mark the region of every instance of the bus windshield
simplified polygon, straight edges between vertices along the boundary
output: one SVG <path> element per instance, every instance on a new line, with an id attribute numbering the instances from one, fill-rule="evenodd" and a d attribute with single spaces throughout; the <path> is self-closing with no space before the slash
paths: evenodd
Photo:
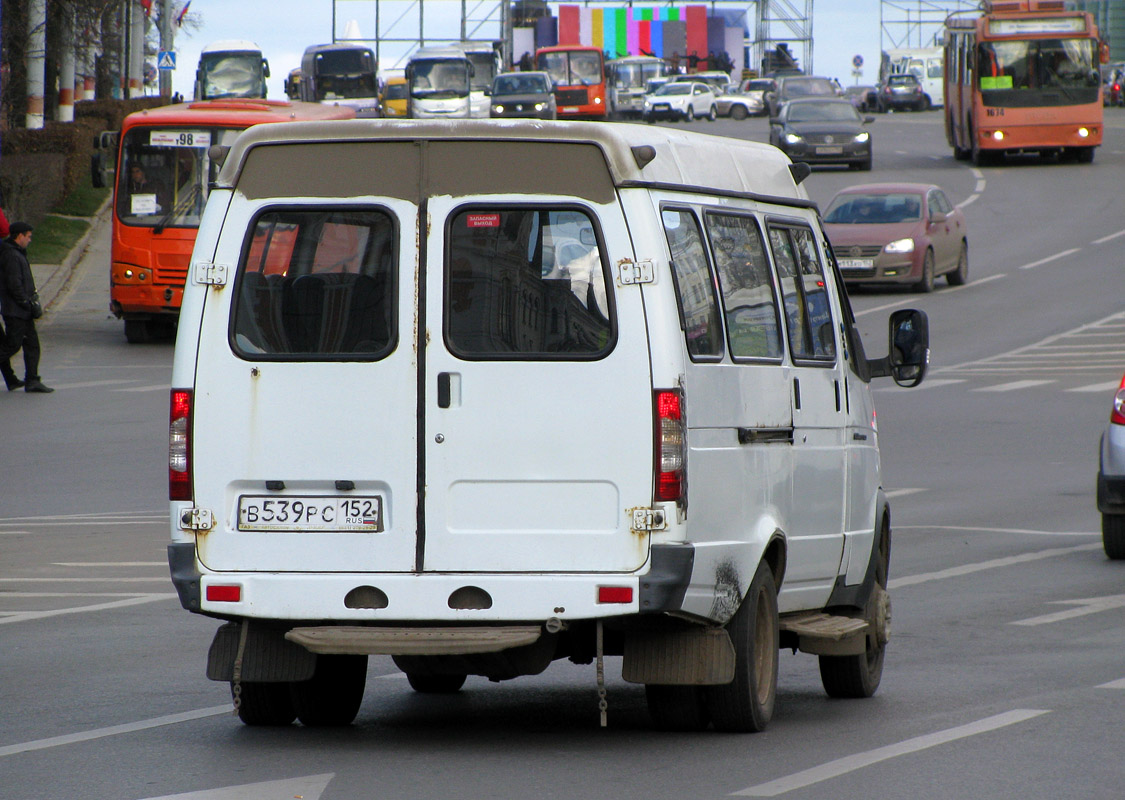
<path id="1" fill-rule="evenodd" d="M 241 130 L 224 128 L 159 128 L 135 127 L 124 135 L 118 180 L 116 213 L 121 222 L 130 226 L 158 228 L 175 227 L 198 228 L 206 198 L 208 183 L 217 175 L 217 166 L 208 158 L 208 148 L 214 144 L 229 146 Z"/>
<path id="2" fill-rule="evenodd" d="M 540 68 L 548 72 L 557 86 L 594 85 L 602 83 L 600 55 L 596 52 L 586 51 L 540 53 L 539 64 Z"/>
<path id="3" fill-rule="evenodd" d="M 315 66 L 317 78 L 316 83 L 316 101 L 356 98 L 370 98 L 376 95 L 375 64 L 373 55 L 369 49 L 343 49 L 323 52 L 316 55 Z"/>
<path id="4" fill-rule="evenodd" d="M 261 53 L 249 52 L 203 53 L 200 58 L 201 94 L 200 99 L 243 98 L 266 97 L 266 89 Z"/>
<path id="5" fill-rule="evenodd" d="M 420 60 L 413 62 L 412 96 L 416 98 L 437 99 L 446 99 L 468 96 L 470 89 L 467 65 L 465 60 Z"/>
<path id="6" fill-rule="evenodd" d="M 1097 102 L 1100 83 L 1096 40 L 1089 38 L 1069 38 L 982 42 L 978 47 L 978 66 L 982 101 L 988 106 L 1021 107 L 1070 105 Z"/>

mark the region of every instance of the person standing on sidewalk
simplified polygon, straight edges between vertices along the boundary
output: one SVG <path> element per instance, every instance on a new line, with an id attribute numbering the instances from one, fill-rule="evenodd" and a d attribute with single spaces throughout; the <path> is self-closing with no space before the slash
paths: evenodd
<path id="1" fill-rule="evenodd" d="M 6 358 L 0 361 L 0 372 L 9 391 L 22 387 L 25 383 L 17 378 L 10 364 L 10 360 Z M 5 239 L 10 235 L 9 222 L 2 208 L 0 208 L 0 240 Z M 6 336 L 2 325 L 0 327 L 0 350 L 3 349 L 6 343 Z"/>
<path id="2" fill-rule="evenodd" d="M 32 238 L 33 227 L 24 221 L 10 224 L 10 234 L 0 247 L 0 310 L 6 330 L 6 341 L 0 348 L 0 363 L 8 363 L 11 356 L 22 348 L 25 368 L 24 388 L 26 392 L 49 393 L 52 389 L 43 384 L 38 373 L 40 346 L 34 322 L 37 315 L 34 311 L 33 299 L 37 300 L 35 284 L 26 252 Z M 20 381 L 11 382 L 8 375 L 4 374 L 8 391 L 18 388 Z"/>

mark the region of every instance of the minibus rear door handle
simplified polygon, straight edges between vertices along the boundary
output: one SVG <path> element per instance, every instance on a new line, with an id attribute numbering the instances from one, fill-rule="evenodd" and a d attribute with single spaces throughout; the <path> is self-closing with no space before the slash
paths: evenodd
<path id="1" fill-rule="evenodd" d="M 448 409 L 451 404 L 451 375 L 447 372 L 442 372 L 438 374 L 437 392 L 437 403 L 439 408 Z"/>

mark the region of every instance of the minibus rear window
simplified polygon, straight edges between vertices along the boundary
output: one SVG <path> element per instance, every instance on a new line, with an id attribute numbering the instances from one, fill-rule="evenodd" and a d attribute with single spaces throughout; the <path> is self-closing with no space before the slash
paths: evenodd
<path id="1" fill-rule="evenodd" d="M 449 222 L 445 291 L 446 338 L 450 352 L 465 358 L 518 358 L 584 360 L 601 357 L 613 347 L 612 300 L 605 277 L 605 263 L 592 220 L 584 210 L 556 207 L 524 207 L 516 208 L 476 207 L 455 213 Z"/>
<path id="2" fill-rule="evenodd" d="M 395 224 L 387 213 L 377 210 L 270 210 L 259 216 L 248 239 L 236 279 L 231 343 L 237 353 L 247 358 L 374 359 L 383 357 L 394 348 Z"/>

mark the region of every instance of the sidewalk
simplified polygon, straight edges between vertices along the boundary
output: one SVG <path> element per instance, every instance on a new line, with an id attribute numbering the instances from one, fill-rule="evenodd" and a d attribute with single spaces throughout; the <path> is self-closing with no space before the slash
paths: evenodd
<path id="1" fill-rule="evenodd" d="M 49 310 L 54 302 L 64 290 L 74 271 L 75 267 L 83 256 L 101 225 L 108 223 L 111 197 L 106 199 L 94 216 L 90 218 L 90 227 L 60 264 L 42 264 L 31 261 L 31 267 L 36 287 L 44 310 Z M 105 267 L 108 281 L 109 263 Z M 30 255 L 35 255 L 32 247 Z"/>

